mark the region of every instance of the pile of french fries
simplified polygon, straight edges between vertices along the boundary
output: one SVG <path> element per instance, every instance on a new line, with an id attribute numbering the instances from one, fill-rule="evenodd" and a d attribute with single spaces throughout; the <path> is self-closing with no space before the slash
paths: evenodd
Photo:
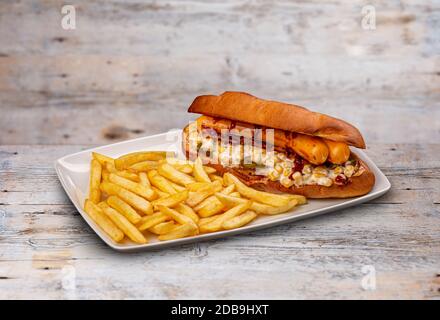
<path id="1" fill-rule="evenodd" d="M 227 173 L 222 176 L 216 174 L 216 170 L 203 164 L 199 157 L 193 162 L 175 158 L 174 154 L 160 151 L 147 151 L 127 154 L 116 159 L 97 153 L 92 153 L 89 197 L 85 202 L 84 209 L 100 228 L 116 242 L 121 242 L 126 237 L 136 243 L 143 244 L 147 243 L 147 233 L 154 234 L 162 241 L 242 227 L 261 215 L 273 215 L 285 212 L 307 201 L 304 197 L 296 195 L 274 194 L 258 191 L 248 187 L 232 174 Z"/>

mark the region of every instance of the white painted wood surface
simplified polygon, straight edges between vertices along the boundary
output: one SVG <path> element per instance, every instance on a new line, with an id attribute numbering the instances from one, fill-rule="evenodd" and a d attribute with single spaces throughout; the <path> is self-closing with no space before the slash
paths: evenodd
<path id="1" fill-rule="evenodd" d="M 77 11 L 77 30 L 67 31 L 60 27 L 62 0 L 41 1 L 0 1 L 0 298 L 211 298 L 440 298 L 440 57 L 440 5 L 438 1 L 331 1 L 238 0 L 216 1 L 186 0 L 173 1 L 121 0 L 74 1 Z M 345 119 L 357 125 L 364 135 L 369 147 L 367 152 L 389 178 L 394 187 L 387 195 L 370 203 L 321 217 L 245 235 L 160 251 L 127 255 L 114 252 L 103 244 L 84 223 L 63 192 L 53 169 L 53 161 L 59 157 L 90 146 L 157 133 L 182 126 L 195 116 L 185 113 L 194 96 L 206 93 L 220 93 L 225 90 L 243 90 L 263 97 L 293 102 Z M 373 32 L 361 29 L 361 7 L 373 3 L 377 13 L 377 28 Z M 377 287 L 373 292 L 361 289 L 362 267 L 367 265 L 376 267 Z M 74 289 L 69 289 L 72 272 L 76 273 Z"/>
<path id="2" fill-rule="evenodd" d="M 372 202 L 342 211 L 303 221 L 244 235 L 157 251 L 132 254 L 117 253 L 106 247 L 86 224 L 70 203 L 57 180 L 52 160 L 69 153 L 81 150 L 82 146 L 4 146 L 0 148 L 0 298 L 187 298 L 191 299 L 250 298 L 440 298 L 440 192 L 439 160 L 440 144 L 423 145 L 409 144 L 374 144 L 367 152 L 389 178 L 394 188 L 386 195 Z M 377 290 L 367 291 L 362 288 L 362 266 L 371 265 L 376 268 Z M 63 285 L 73 266 L 76 275 L 75 290 Z"/>
<path id="3" fill-rule="evenodd" d="M 440 61 L 439 2 L 414 0 L 392 1 L 316 1 L 304 2 L 269 0 L 265 1 L 247 0 L 207 1 L 193 0 L 163 1 L 121 0 L 73 1 L 77 8 L 77 30 L 63 30 L 60 23 L 62 2 L 54 0 L 32 1 L 1 1 L 0 6 L 0 103 L 2 110 L 0 144 L 102 144 L 106 142 L 161 132 L 165 129 L 181 127 L 192 117 L 185 112 L 195 96 L 207 93 L 220 93 L 226 90 L 242 90 L 263 97 L 298 103 L 345 119 L 356 124 L 370 143 L 424 143 L 427 136 L 434 142 L 440 140 Z M 368 31 L 361 28 L 361 8 L 367 4 L 375 4 L 377 16 L 377 29 Z M 403 138 L 399 129 L 404 127 L 411 132 Z"/>

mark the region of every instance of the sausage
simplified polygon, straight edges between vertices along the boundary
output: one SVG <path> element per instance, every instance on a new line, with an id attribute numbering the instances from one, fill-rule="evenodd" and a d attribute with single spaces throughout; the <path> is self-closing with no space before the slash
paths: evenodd
<path id="1" fill-rule="evenodd" d="M 324 139 L 298 133 L 293 133 L 276 129 L 274 131 L 274 144 L 276 148 L 284 150 L 288 148 L 291 149 L 310 163 L 317 165 L 322 164 L 328 160 L 337 164 L 345 162 L 348 158 L 350 154 L 350 150 L 346 144 L 332 141 L 325 143 L 330 140 L 323 141 Z M 233 121 L 226 119 L 219 119 L 206 116 L 202 116 L 197 119 L 197 124 L 198 130 L 205 128 L 213 129 L 218 132 L 222 130 L 236 130 L 239 132 L 246 129 L 256 129 L 260 127 L 251 124 Z M 265 128 L 260 128 L 263 129 L 262 140 L 265 141 Z"/>
<path id="2" fill-rule="evenodd" d="M 319 138 L 301 134 L 294 134 L 293 138 L 289 142 L 290 147 L 299 155 L 311 163 L 317 165 L 323 164 L 327 160 L 329 153 L 329 149 L 325 143 Z"/>
<path id="3" fill-rule="evenodd" d="M 349 158 L 351 152 L 348 145 L 342 142 L 337 142 L 325 139 L 323 139 L 329 150 L 328 160 L 332 163 L 337 164 L 342 164 L 346 162 Z"/>

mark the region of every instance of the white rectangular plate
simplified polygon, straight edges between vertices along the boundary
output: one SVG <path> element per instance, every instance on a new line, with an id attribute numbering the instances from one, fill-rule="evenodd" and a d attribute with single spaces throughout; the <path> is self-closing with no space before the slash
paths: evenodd
<path id="1" fill-rule="evenodd" d="M 95 148 L 68 155 L 56 161 L 55 168 L 60 181 L 70 199 L 82 216 L 103 241 L 112 248 L 119 251 L 136 251 L 162 248 L 182 244 L 234 235 L 282 224 L 353 206 L 376 198 L 387 192 L 391 186 L 387 178 L 367 156 L 361 150 L 356 150 L 357 155 L 368 165 L 375 175 L 376 179 L 375 185 L 370 193 L 360 197 L 345 199 L 328 199 L 318 200 L 310 199 L 308 203 L 297 208 L 290 212 L 273 216 L 260 216 L 255 220 L 242 228 L 199 235 L 191 237 L 161 242 L 152 236 L 148 238 L 149 243 L 140 245 L 127 240 L 121 243 L 115 243 L 105 234 L 83 210 L 83 205 L 88 192 L 91 152 L 95 151 L 111 157 L 117 157 L 123 154 L 138 151 L 158 150 L 173 151 L 180 157 L 184 157 L 181 150 L 181 130 L 175 130 L 167 133 L 136 139 Z"/>

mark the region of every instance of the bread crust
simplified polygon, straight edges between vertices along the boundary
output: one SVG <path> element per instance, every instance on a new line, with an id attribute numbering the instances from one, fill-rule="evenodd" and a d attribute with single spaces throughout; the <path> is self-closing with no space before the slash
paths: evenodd
<path id="1" fill-rule="evenodd" d="M 302 195 L 308 198 L 322 199 L 325 198 L 347 198 L 359 196 L 366 194 L 373 188 L 375 181 L 375 176 L 364 162 L 358 159 L 365 171 L 359 176 L 350 178 L 350 182 L 345 185 L 338 185 L 334 184 L 329 187 L 317 185 L 308 185 L 301 187 L 295 187 L 287 188 L 285 187 L 277 181 L 270 181 L 267 177 L 259 176 L 249 176 L 246 171 L 239 168 L 230 168 L 224 167 L 218 164 L 206 164 L 209 166 L 213 167 L 221 174 L 228 172 L 236 176 L 244 183 L 248 186 L 258 190 L 274 193 L 286 193 Z"/>
<path id="2" fill-rule="evenodd" d="M 249 175 L 248 170 L 239 168 L 225 167 L 219 164 L 206 164 L 216 170 L 222 175 L 227 172 L 231 173 L 236 176 L 244 183 L 248 186 L 258 190 L 275 193 L 286 193 L 303 195 L 308 198 L 347 198 L 359 196 L 366 194 L 371 191 L 375 183 L 375 177 L 373 173 L 369 168 L 356 154 L 352 152 L 353 158 L 359 161 L 360 169 L 363 169 L 363 173 L 359 176 L 351 177 L 349 183 L 345 185 L 338 185 L 334 184 L 329 187 L 317 185 L 308 185 L 301 187 L 295 187 L 287 188 L 277 181 L 272 181 L 266 177 L 262 176 Z M 182 148 L 187 158 L 189 158 L 188 127 L 183 130 L 182 137 Z"/>
<path id="3" fill-rule="evenodd" d="M 198 113 L 214 117 L 224 118 L 263 126 L 271 128 L 306 134 L 344 143 L 360 148 L 365 148 L 365 142 L 359 130 L 350 124 L 342 120 L 319 113 L 313 112 L 301 106 L 274 101 L 264 100 L 243 92 L 225 92 L 219 96 L 211 95 L 198 96 L 189 107 L 188 112 Z"/>

